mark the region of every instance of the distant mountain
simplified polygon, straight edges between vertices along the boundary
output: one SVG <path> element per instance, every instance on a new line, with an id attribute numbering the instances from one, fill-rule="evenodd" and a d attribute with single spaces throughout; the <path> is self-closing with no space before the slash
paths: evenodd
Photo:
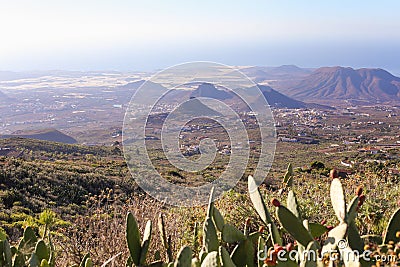
<path id="1" fill-rule="evenodd" d="M 195 102 L 192 101 L 184 103 L 186 100 L 201 97 L 206 97 L 219 100 L 232 107 L 239 110 L 248 110 L 249 108 L 238 95 L 243 94 L 248 96 L 247 100 L 249 103 L 260 104 L 266 103 L 260 98 L 262 97 L 266 99 L 271 107 L 280 108 L 288 108 L 292 109 L 301 108 L 314 108 L 331 109 L 331 107 L 327 106 L 310 103 L 306 103 L 289 97 L 275 90 L 268 86 L 262 85 L 258 85 L 258 87 L 236 89 L 233 92 L 217 88 L 216 86 L 210 83 L 192 83 L 179 89 L 171 90 L 161 99 L 160 98 L 158 104 L 161 105 L 176 104 L 183 103 L 180 108 L 186 114 L 201 115 L 213 115 L 220 116 L 199 101 Z M 151 92 L 158 92 L 163 91 L 167 92 L 167 89 L 159 84 L 149 82 L 145 84 L 150 88 L 144 88 L 143 93 L 146 97 L 145 101 L 151 96 Z M 137 81 L 126 85 L 123 87 L 135 90 L 141 86 L 145 81 Z M 292 69 L 298 67 L 287 66 L 287 68 Z M 285 69 L 286 65 L 281 68 Z M 259 93 L 261 89 L 262 95 Z"/>
<path id="2" fill-rule="evenodd" d="M 324 67 L 318 69 L 295 85 L 287 88 L 281 88 L 283 93 L 300 100 L 314 101 L 335 100 L 350 100 L 374 102 L 396 101 L 400 101 L 400 78 L 397 77 L 382 69 L 355 69 L 347 67 Z"/>
<path id="3" fill-rule="evenodd" d="M 207 97 L 220 100 L 224 100 L 232 98 L 234 95 L 224 90 L 217 89 L 213 84 L 207 83 L 203 83 L 199 85 L 197 89 L 193 91 L 190 95 L 191 98 L 196 97 Z"/>
<path id="4" fill-rule="evenodd" d="M 122 86 L 119 87 L 121 88 L 133 90 L 136 90 L 137 89 L 147 81 L 143 80 L 138 80 L 136 81 L 130 82 Z"/>
<path id="5" fill-rule="evenodd" d="M 264 97 L 267 101 L 271 107 L 292 108 L 306 108 L 306 104 L 300 101 L 295 100 L 280 93 L 268 86 L 258 85 L 258 87 L 261 91 L 263 95 L 259 97 Z M 257 101 L 262 101 L 258 99 Z"/>
<path id="6" fill-rule="evenodd" d="M 258 96 L 258 97 L 255 102 L 255 104 L 259 104 L 264 102 L 259 98 L 263 97 L 266 99 L 268 103 L 271 107 L 280 108 L 298 109 L 299 108 L 315 108 L 328 109 L 332 109 L 331 107 L 312 103 L 307 103 L 293 99 L 285 95 L 280 93 L 272 88 L 268 86 L 261 85 L 257 85 L 262 94 L 262 96 Z M 250 88 L 250 90 L 255 90 L 256 88 L 252 87 L 254 88 Z"/>
<path id="7" fill-rule="evenodd" d="M 77 140 L 57 130 L 53 129 L 45 129 L 41 130 L 25 131 L 20 131 L 10 135 L 4 135 L 0 136 L 0 138 L 14 138 L 16 137 L 32 139 L 47 141 L 59 142 L 60 143 L 73 144 L 77 143 Z"/>
<path id="8" fill-rule="evenodd" d="M 312 72 L 311 70 L 303 68 L 301 68 L 295 65 L 282 65 L 282 66 L 270 68 L 269 73 L 277 75 L 299 75 L 301 76 L 309 74 Z"/>
<path id="9" fill-rule="evenodd" d="M 304 68 L 299 67 L 294 65 L 284 65 L 277 67 L 258 67 L 260 66 L 249 67 L 241 69 L 242 72 L 248 76 L 253 80 L 258 83 L 271 80 L 281 80 L 296 79 L 304 77 L 310 74 L 312 70 Z"/>
<path id="10" fill-rule="evenodd" d="M 131 82 L 127 84 L 120 87 L 118 88 L 123 89 L 127 89 L 131 91 L 135 91 L 142 86 L 143 86 L 143 89 L 146 89 L 146 93 L 164 92 L 168 91 L 166 90 L 169 90 L 160 84 L 149 81 L 142 80 L 138 80 L 138 81 Z"/>
<path id="11" fill-rule="evenodd" d="M 135 96 L 135 101 L 138 105 L 139 103 L 143 104 L 147 104 L 151 105 L 156 103 L 157 99 L 168 91 L 168 89 L 160 84 L 149 81 L 139 80 L 140 81 L 131 82 L 123 86 L 118 87 L 116 93 L 118 97 L 123 103 L 127 103 L 131 100 L 132 96 Z M 137 89 L 142 88 L 139 90 Z"/>

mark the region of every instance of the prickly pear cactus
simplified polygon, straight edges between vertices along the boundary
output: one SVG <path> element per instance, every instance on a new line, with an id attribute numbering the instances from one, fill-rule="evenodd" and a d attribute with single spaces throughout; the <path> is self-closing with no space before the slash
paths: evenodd
<path id="1" fill-rule="evenodd" d="M 227 267 L 236 267 L 236 266 L 232 260 L 228 252 L 224 247 L 220 246 L 219 249 L 219 253 L 221 264 L 222 266 Z"/>
<path id="2" fill-rule="evenodd" d="M 146 225 L 144 233 L 143 240 L 141 245 L 140 258 L 140 265 L 144 265 L 146 261 L 146 258 L 148 250 L 150 245 L 152 229 L 152 222 L 149 220 Z"/>
<path id="3" fill-rule="evenodd" d="M 238 229 L 234 226 L 229 224 L 225 224 L 222 231 L 222 240 L 225 242 L 229 243 L 233 243 L 242 241 L 246 240 L 246 236 Z"/>
<path id="4" fill-rule="evenodd" d="M 138 266 L 140 265 L 141 246 L 140 241 L 140 234 L 137 222 L 135 218 L 132 213 L 129 212 L 127 216 L 126 223 L 126 238 L 130 254 L 130 258 L 133 263 Z"/>
<path id="5" fill-rule="evenodd" d="M 330 192 L 330 196 L 333 208 L 337 217 L 341 223 L 345 222 L 347 217 L 346 202 L 343 188 L 341 183 L 339 179 L 335 177 L 333 177 L 333 179 L 331 183 Z"/>
<path id="6" fill-rule="evenodd" d="M 290 190 L 288 193 L 287 202 L 287 206 L 290 211 L 301 221 L 302 219 L 299 206 L 298 207 L 298 202 L 295 194 L 293 190 Z"/>
<path id="7" fill-rule="evenodd" d="M 166 253 L 167 262 L 169 262 L 169 263 L 173 261 L 172 254 L 171 242 L 171 238 L 170 235 L 167 239 L 166 229 L 165 228 L 164 218 L 163 214 L 160 213 L 159 215 L 158 222 L 158 228 L 160 235 L 161 241 L 165 249 Z"/>
<path id="8" fill-rule="evenodd" d="M 224 219 L 219 210 L 215 207 L 213 207 L 213 216 L 214 222 L 218 231 L 222 232 L 223 228 L 225 224 L 225 223 Z"/>
<path id="9" fill-rule="evenodd" d="M 337 226 L 330 231 L 329 230 L 328 236 L 324 243 L 324 245 L 322 249 L 321 255 L 323 255 L 327 253 L 331 253 L 333 251 L 338 247 L 339 243 L 339 241 L 343 240 L 346 236 L 348 225 L 344 223 Z"/>
<path id="10" fill-rule="evenodd" d="M 400 232 L 400 208 L 396 210 L 389 221 L 387 228 L 385 232 L 385 235 L 383 240 L 383 244 L 388 244 L 390 240 L 391 241 L 394 241 L 395 243 L 400 242 L 400 234 L 398 234 L 396 233 Z"/>
<path id="11" fill-rule="evenodd" d="M 232 252 L 231 256 L 232 260 L 236 266 L 241 267 L 246 267 L 244 266 L 253 267 L 255 262 L 254 259 L 255 251 L 252 242 L 248 239 L 246 239 L 238 244 L 234 249 Z"/>
<path id="12" fill-rule="evenodd" d="M 204 260 L 203 261 L 201 265 L 201 267 L 219 267 L 221 266 L 220 261 L 220 259 L 217 251 L 213 251 L 209 253 L 208 253 Z"/>
<path id="13" fill-rule="evenodd" d="M 281 224 L 286 231 L 293 236 L 295 240 L 296 240 L 301 244 L 306 247 L 309 243 L 313 241 L 313 237 L 308 230 L 308 229 L 305 228 L 303 224 L 296 215 L 292 213 L 289 209 L 282 205 L 278 205 L 277 207 L 276 205 L 276 214 Z"/>
<path id="14" fill-rule="evenodd" d="M 256 183 L 253 177 L 249 175 L 248 180 L 248 189 L 250 196 L 250 198 L 252 202 L 255 209 L 263 222 L 267 225 L 269 225 L 272 238 L 274 244 L 278 244 L 282 245 L 282 239 L 280 235 L 279 231 L 275 224 L 265 203 L 263 199 Z"/>
<path id="15" fill-rule="evenodd" d="M 289 163 L 287 169 L 287 170 L 284 176 L 283 182 L 283 186 L 286 187 L 291 187 L 293 183 L 293 170 L 292 165 L 293 164 Z"/>
<path id="16" fill-rule="evenodd" d="M 182 247 L 178 254 L 177 258 L 174 264 L 174 267 L 191 267 L 192 263 L 192 253 L 191 249 L 187 246 L 183 247 Z"/>

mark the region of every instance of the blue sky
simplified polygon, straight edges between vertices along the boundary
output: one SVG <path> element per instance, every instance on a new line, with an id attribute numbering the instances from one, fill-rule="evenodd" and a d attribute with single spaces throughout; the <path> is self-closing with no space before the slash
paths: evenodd
<path id="1" fill-rule="evenodd" d="M 400 9 L 400 1 L 394 0 L 371 1 L 317 0 L 302 1 L 288 0 L 238 1 L 230 0 L 198 1 L 158 0 L 147 1 L 125 0 L 102 1 L 50 0 L 32 1 L 12 0 L 2 0 L 0 6 L 0 70 L 35 70 L 58 69 L 85 70 L 149 70 L 194 60 L 208 60 L 234 65 L 262 65 L 273 66 L 285 64 L 294 64 L 305 67 L 340 65 L 358 67 L 383 67 L 400 75 L 400 21 L 397 14 Z"/>

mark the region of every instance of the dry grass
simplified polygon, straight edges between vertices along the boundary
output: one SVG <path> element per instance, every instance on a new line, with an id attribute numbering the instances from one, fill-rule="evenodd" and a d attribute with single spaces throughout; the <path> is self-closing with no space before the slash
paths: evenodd
<path id="1" fill-rule="evenodd" d="M 58 237 L 55 241 L 58 251 L 57 266 L 70 266 L 78 263 L 88 251 L 95 265 L 100 265 L 105 261 L 118 253 L 123 252 L 114 262 L 115 266 L 123 266 L 129 255 L 126 243 L 125 232 L 126 225 L 125 220 L 126 214 L 130 211 L 135 215 L 142 233 L 147 220 L 151 220 L 153 224 L 153 233 L 148 258 L 149 262 L 153 261 L 155 252 L 159 250 L 163 260 L 167 259 L 165 255 L 166 251 L 162 245 L 157 225 L 159 214 L 164 214 L 167 235 L 171 235 L 174 258 L 180 247 L 187 245 L 194 246 L 194 227 L 196 222 L 199 226 L 197 242 L 201 243 L 201 230 L 207 208 L 203 206 L 188 208 L 170 207 L 148 196 L 134 196 L 128 203 L 116 202 L 103 205 L 98 201 L 93 202 L 88 216 L 78 216 L 71 220 L 72 226 L 62 231 L 63 237 Z M 215 204 L 220 209 L 226 220 L 242 229 L 246 218 L 251 218 L 254 226 L 255 231 L 260 223 L 256 214 L 253 210 L 248 196 L 231 191 Z"/>
<path id="2" fill-rule="evenodd" d="M 199 224 L 199 233 L 197 242 L 201 243 L 201 230 L 206 212 L 206 207 L 181 208 L 168 206 L 148 196 L 142 195 L 134 195 L 128 202 L 96 200 L 91 203 L 90 215 L 84 216 L 78 216 L 71 221 L 73 226 L 63 232 L 65 238 L 58 238 L 56 243 L 59 250 L 57 266 L 68 266 L 78 263 L 88 251 L 95 265 L 100 265 L 105 261 L 120 252 L 123 254 L 115 260 L 115 266 L 124 266 L 128 257 L 128 253 L 125 236 L 125 218 L 128 211 L 132 212 L 136 217 L 142 232 L 147 220 L 151 220 L 153 224 L 153 231 L 152 240 L 148 256 L 148 262 L 153 261 L 156 251 L 160 251 L 163 260 L 167 259 L 160 238 L 157 223 L 159 214 L 164 213 L 167 233 L 171 236 L 173 253 L 177 253 L 180 247 L 184 245 L 194 246 L 193 232 L 195 223 Z M 364 185 L 364 190 L 368 199 L 360 211 L 358 219 L 360 230 L 363 234 L 371 233 L 380 234 L 388 219 L 396 207 L 396 199 L 400 198 L 398 187 L 398 180 L 389 181 L 381 175 L 369 173 L 361 176 L 356 175 L 342 181 L 349 201 L 354 195 L 355 188 L 359 185 Z M 328 219 L 328 224 L 335 225 L 337 221 L 330 203 L 329 190 L 330 178 L 300 174 L 295 177 L 295 188 L 304 216 L 312 222 L 319 222 L 323 219 Z M 231 190 L 216 202 L 216 206 L 224 216 L 226 221 L 242 230 L 247 217 L 251 220 L 250 230 L 255 231 L 262 224 L 251 203 L 247 194 L 238 193 Z M 276 190 L 272 190 L 262 186 L 262 190 L 265 194 L 265 199 L 268 205 L 269 199 L 276 197 L 284 203 L 286 198 L 286 193 L 281 194 Z M 270 205 L 270 211 L 275 210 Z M 380 188 L 379 192 L 374 188 Z"/>
<path id="3" fill-rule="evenodd" d="M 153 221 L 153 233 L 150 251 L 154 252 L 161 249 L 159 240 L 156 227 L 158 214 L 164 209 L 162 204 L 149 197 L 138 197 L 130 203 L 126 204 L 117 202 L 92 208 L 88 216 L 78 216 L 72 222 L 72 226 L 63 233 L 64 238 L 59 238 L 56 243 L 60 249 L 57 266 L 68 266 L 78 263 L 86 253 L 90 253 L 92 259 L 95 265 L 101 265 L 104 261 L 121 252 L 123 253 L 114 262 L 115 266 L 124 266 L 128 255 L 128 251 L 125 239 L 125 217 L 129 210 L 135 215 L 142 232 L 147 220 Z M 174 232 L 168 229 L 174 240 L 175 239 Z M 150 253 L 149 260 L 153 258 Z"/>

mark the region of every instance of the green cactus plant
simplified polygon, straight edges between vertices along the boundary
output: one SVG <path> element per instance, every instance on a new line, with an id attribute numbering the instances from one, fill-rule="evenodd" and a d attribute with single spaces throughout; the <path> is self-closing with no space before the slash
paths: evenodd
<path id="1" fill-rule="evenodd" d="M 337 177 L 337 172 L 331 172 L 332 181 L 330 191 L 332 205 L 336 215 L 339 220 L 339 225 L 329 232 L 321 251 L 322 255 L 330 252 L 338 248 L 338 243 L 342 240 L 347 239 L 350 248 L 339 248 L 343 254 L 346 249 L 355 249 L 359 251 L 363 251 L 363 239 L 358 235 L 358 230 L 355 224 L 355 218 L 362 203 L 365 198 L 362 194 L 362 188 L 357 189 L 357 195 L 350 203 L 347 207 L 343 187 L 340 181 Z M 276 215 L 283 228 L 298 242 L 298 249 L 301 256 L 305 252 L 312 251 L 316 254 L 320 247 L 318 243 L 313 240 L 325 233 L 328 229 L 323 225 L 314 223 L 310 223 L 306 220 L 301 221 L 301 215 L 295 194 L 292 190 L 289 189 L 287 203 L 288 207 L 282 206 L 277 199 L 273 199 L 272 203 L 276 208 Z M 316 266 L 321 264 L 321 262 L 311 262 L 300 258 L 299 261 L 300 266 Z M 356 266 L 351 263 L 346 262 L 346 266 Z M 359 262 L 358 256 L 355 262 Z"/>
<path id="2" fill-rule="evenodd" d="M 314 238 L 318 238 L 320 237 L 328 231 L 328 228 L 325 226 L 321 224 L 317 223 L 310 222 L 309 224 L 308 222 L 308 229 L 313 237 Z"/>
<path id="3" fill-rule="evenodd" d="M 42 266 L 42 264 L 45 264 L 45 266 L 50 265 L 48 266 L 55 267 L 54 249 L 51 245 L 47 245 L 44 240 L 40 239 L 36 244 L 35 249 L 31 256 L 29 261 L 30 265 L 30 266 L 35 267 Z"/>
<path id="4" fill-rule="evenodd" d="M 196 254 L 197 252 L 199 247 L 198 236 L 198 224 L 199 223 L 195 222 L 193 233 L 193 250 Z"/>
<path id="5" fill-rule="evenodd" d="M 158 260 L 154 262 L 147 264 L 147 256 L 152 234 L 152 223 L 149 219 L 146 224 L 142 242 L 140 234 L 138 224 L 133 214 L 129 212 L 126 219 L 126 239 L 130 255 L 129 256 L 126 262 L 126 266 L 158 266 L 162 265 L 162 261 Z M 118 254 L 113 257 L 120 256 Z M 162 231 L 165 231 L 164 227 Z"/>
<path id="6" fill-rule="evenodd" d="M 391 241 L 396 242 L 394 243 L 400 242 L 400 235 L 396 233 L 400 232 L 400 208 L 398 208 L 393 214 L 389 221 L 389 222 L 387 226 L 383 240 L 383 244 L 388 244 L 390 240 Z"/>
<path id="7" fill-rule="evenodd" d="M 71 267 L 82 267 L 93 266 L 93 263 L 89 253 L 85 254 L 81 261 L 79 265 L 74 265 Z M 121 255 L 122 255 L 122 252 L 120 252 L 110 258 L 101 265 L 101 267 L 104 267 L 109 265 L 107 264 L 113 263 L 115 259 Z"/>
<path id="8" fill-rule="evenodd" d="M 291 187 L 293 183 L 293 168 L 291 163 L 289 163 L 287 167 L 287 170 L 284 176 L 283 181 L 283 186 L 284 188 Z"/>
<path id="9" fill-rule="evenodd" d="M 10 245 L 7 239 L 6 239 L 1 242 L 0 252 L 1 252 L 0 262 L 2 265 L 3 266 L 13 266 L 12 261 L 12 253 Z"/>
<path id="10" fill-rule="evenodd" d="M 249 233 L 247 231 L 248 222 L 246 220 L 244 233 L 242 232 L 233 225 L 226 223 L 222 215 L 214 205 L 213 198 L 213 189 L 210 194 L 209 205 L 208 203 L 207 214 L 204 224 L 203 231 L 203 247 L 199 255 L 201 266 L 247 266 L 253 266 L 255 252 L 254 249 L 254 245 L 258 243 L 259 232 Z M 221 241 L 232 244 L 236 244 L 230 256 L 226 249 L 221 247 L 217 231 L 220 231 Z"/>
<path id="11" fill-rule="evenodd" d="M 203 225 L 203 248 L 204 250 L 207 254 L 213 251 L 217 251 L 219 246 L 219 243 L 217 234 L 217 230 L 213 219 L 214 209 L 213 199 L 214 197 L 214 188 L 212 188 L 210 195 L 207 213 L 204 224 Z"/>
<path id="12" fill-rule="evenodd" d="M 238 244 L 234 249 L 231 254 L 232 261 L 234 262 L 236 266 L 241 267 L 246 267 L 244 266 L 253 267 L 254 265 L 254 258 L 255 252 L 253 244 L 249 239 L 246 239 Z"/>
<path id="13" fill-rule="evenodd" d="M 191 267 L 192 263 L 192 252 L 190 248 L 191 247 L 186 246 L 184 247 L 182 247 L 178 254 L 177 258 L 174 264 L 174 267 Z"/>
<path id="14" fill-rule="evenodd" d="M 40 264 L 40 267 L 50 267 L 50 266 L 47 260 L 45 259 L 43 259 Z"/>
<path id="15" fill-rule="evenodd" d="M 140 260 L 140 265 L 144 265 L 146 261 L 146 258 L 150 244 L 152 228 L 152 224 L 150 220 L 149 220 L 146 225 L 144 233 L 143 240 L 141 245 Z"/>
<path id="16" fill-rule="evenodd" d="M 347 220 L 346 202 L 345 196 L 342 184 L 338 178 L 337 177 L 333 177 L 330 188 L 330 195 L 332 206 L 338 219 L 339 219 L 340 223 L 344 223 Z"/>
<path id="17" fill-rule="evenodd" d="M 360 252 L 361 254 L 364 250 L 364 242 L 361 237 L 359 233 L 359 231 L 355 223 L 355 219 L 356 219 L 360 203 L 360 196 L 356 195 L 352 200 L 348 206 L 347 211 L 347 218 L 346 222 L 348 225 L 347 239 L 350 247 L 351 248 Z"/>
<path id="18" fill-rule="evenodd" d="M 126 223 L 126 238 L 130 255 L 128 261 L 132 267 L 132 263 L 139 267 L 140 263 L 140 255 L 141 251 L 140 236 L 139 228 L 136 220 L 132 213 L 129 212 L 127 216 Z"/>
<path id="19" fill-rule="evenodd" d="M 86 260 L 89 258 L 90 258 L 90 254 L 88 253 L 86 254 L 85 254 L 80 263 L 79 267 L 85 267 Z"/>
<path id="20" fill-rule="evenodd" d="M 201 265 L 201 267 L 219 267 L 221 266 L 220 262 L 220 258 L 218 254 L 218 251 L 213 251 L 209 253 L 208 253 L 204 260 L 203 261 Z"/>
<path id="21" fill-rule="evenodd" d="M 293 190 L 289 190 L 287 200 L 287 206 L 290 211 L 301 221 L 302 221 L 302 218 L 299 206 L 298 207 L 298 202 L 295 194 Z"/>
<path id="22" fill-rule="evenodd" d="M 313 237 L 310 232 L 306 228 L 296 215 L 292 213 L 289 209 L 279 203 L 280 202 L 273 201 L 274 206 L 276 206 L 276 215 L 284 229 L 289 233 L 302 245 L 306 247 L 309 243 L 313 241 Z"/>
<path id="23" fill-rule="evenodd" d="M 219 249 L 219 253 L 221 265 L 225 267 L 234 267 L 236 266 L 232 259 L 231 258 L 228 252 L 224 247 L 220 246 Z"/>
<path id="24" fill-rule="evenodd" d="M 339 241 L 344 239 L 346 235 L 348 227 L 348 225 L 344 223 L 340 224 L 334 228 L 330 231 L 329 230 L 328 236 L 324 243 L 324 245 L 322 248 L 321 254 L 323 255 L 332 251 L 336 250 Z"/>
<path id="25" fill-rule="evenodd" d="M 233 243 L 243 241 L 247 239 L 247 237 L 238 229 L 234 226 L 229 224 L 225 224 L 222 230 L 222 240 L 225 242 L 229 243 Z"/>
<path id="26" fill-rule="evenodd" d="M 164 218 L 163 214 L 160 213 L 158 219 L 158 228 L 160 235 L 161 241 L 165 249 L 165 253 L 168 264 L 169 263 L 173 261 L 171 243 L 171 236 L 169 236 L 167 237 L 165 226 Z"/>
<path id="27" fill-rule="evenodd" d="M 206 253 L 209 253 L 213 251 L 217 251 L 218 249 L 219 243 L 215 225 L 212 219 L 213 218 L 206 218 L 203 228 L 204 235 L 203 236 L 203 242 L 204 248 Z"/>
<path id="28" fill-rule="evenodd" d="M 49 234 L 49 245 L 42 239 L 38 240 L 32 228 L 28 227 L 24 231 L 23 236 L 17 246 L 10 246 L 10 245 L 7 239 L 0 240 L 0 266 L 15 267 L 23 267 L 28 265 L 31 267 L 37 267 L 44 266 L 55 267 L 55 251 Z"/>
<path id="29" fill-rule="evenodd" d="M 43 259 L 44 259 L 48 260 L 50 257 L 50 252 L 47 246 L 43 240 L 39 240 L 37 244 L 36 245 L 35 250 L 35 254 L 38 258 L 40 263 Z"/>
<path id="30" fill-rule="evenodd" d="M 357 216 L 360 199 L 360 197 L 359 196 L 355 196 L 352 200 L 348 206 L 347 213 L 347 223 L 349 224 L 354 221 Z"/>
<path id="31" fill-rule="evenodd" d="M 91 258 L 87 258 L 85 262 L 85 265 L 83 266 L 88 267 L 93 267 L 93 264 Z"/>
<path id="32" fill-rule="evenodd" d="M 248 189 L 250 196 L 250 198 L 253 204 L 256 211 L 264 223 L 269 226 L 271 236 L 273 244 L 277 244 L 282 245 L 282 239 L 279 231 L 273 220 L 267 207 L 263 199 L 256 183 L 253 177 L 249 175 L 248 180 Z"/>
<path id="33" fill-rule="evenodd" d="M 215 225 L 218 231 L 222 232 L 223 228 L 225 224 L 225 223 L 224 219 L 219 210 L 215 207 L 213 207 L 213 217 Z"/>
<path id="34" fill-rule="evenodd" d="M 257 259 L 258 267 L 263 267 L 264 263 L 264 261 L 260 258 L 264 257 L 267 257 L 267 251 L 264 251 L 266 247 L 266 243 L 267 243 L 263 236 L 259 236 L 258 242 L 257 245 L 257 256 L 262 256 Z M 259 253 L 261 253 L 264 255 L 259 255 Z"/>

